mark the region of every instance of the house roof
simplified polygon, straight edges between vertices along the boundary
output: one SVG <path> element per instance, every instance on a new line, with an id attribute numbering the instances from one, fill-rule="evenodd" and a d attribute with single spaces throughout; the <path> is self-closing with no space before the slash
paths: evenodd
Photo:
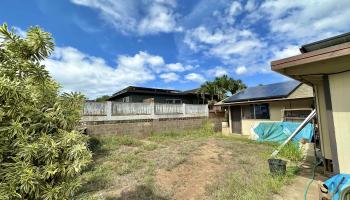
<path id="1" fill-rule="evenodd" d="M 195 88 L 195 89 L 183 91 L 183 93 L 188 93 L 197 94 L 199 90 L 199 88 Z"/>
<path id="2" fill-rule="evenodd" d="M 303 45 L 302 45 L 300 49 L 301 53 L 305 53 L 318 50 L 321 49 L 333 46 L 344 43 L 349 42 L 350 42 L 350 32 L 328 38 L 318 41 Z"/>
<path id="3" fill-rule="evenodd" d="M 121 97 L 131 93 L 136 94 L 144 94 L 163 95 L 187 95 L 198 94 L 195 92 L 199 89 L 187 90 L 188 91 L 173 90 L 167 89 L 153 88 L 143 87 L 133 86 L 129 86 L 113 94 L 109 99 L 110 100 L 114 99 L 117 97 Z"/>
<path id="4" fill-rule="evenodd" d="M 233 95 L 227 98 L 222 102 L 227 103 L 243 102 L 247 101 L 264 100 L 270 99 L 283 98 L 284 98 L 288 97 L 291 93 L 297 89 L 301 84 L 299 81 L 291 80 L 293 81 L 288 81 L 284 82 L 265 85 L 258 86 L 254 87 L 250 87 Z"/>
<path id="5" fill-rule="evenodd" d="M 319 62 L 323 62 L 323 64 L 313 68 L 312 72 L 315 74 L 320 66 L 332 66 L 327 69 L 327 73 L 333 73 L 332 70 L 336 69 L 335 64 L 342 66 L 345 65 L 341 61 L 345 60 L 345 57 L 350 55 L 350 32 L 344 34 L 329 38 L 304 45 L 300 48 L 301 54 L 290 57 L 284 58 L 279 60 L 275 60 L 271 62 L 271 66 L 272 70 L 276 71 L 283 74 L 289 74 L 284 70 L 291 67 L 299 66 L 303 66 L 314 63 Z M 337 62 L 327 63 L 326 62 L 337 59 Z M 290 77 L 295 78 L 299 77 L 294 77 L 290 75 Z"/>

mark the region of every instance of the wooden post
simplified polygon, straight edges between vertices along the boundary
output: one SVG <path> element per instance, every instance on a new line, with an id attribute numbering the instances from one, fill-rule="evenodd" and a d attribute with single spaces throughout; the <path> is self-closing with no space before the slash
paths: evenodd
<path id="1" fill-rule="evenodd" d="M 231 110 L 231 106 L 228 106 L 229 118 L 229 123 L 228 121 L 229 125 L 229 133 L 233 134 L 231 133 L 233 133 L 232 128 L 232 121 Z"/>

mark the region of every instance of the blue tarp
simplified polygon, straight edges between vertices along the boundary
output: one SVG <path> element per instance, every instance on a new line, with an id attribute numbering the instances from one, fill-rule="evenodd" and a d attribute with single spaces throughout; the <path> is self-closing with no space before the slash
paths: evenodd
<path id="1" fill-rule="evenodd" d="M 343 190 L 348 187 L 350 187 L 350 174 L 337 174 L 326 181 L 325 180 L 324 185 L 326 185 L 328 189 L 328 191 L 332 196 L 332 200 L 338 200 L 340 199 L 340 195 Z M 339 184 L 338 190 L 335 194 L 335 191 L 336 189 Z M 343 178 L 345 178 L 344 179 L 340 185 L 340 183 Z"/>
<path id="2" fill-rule="evenodd" d="M 256 128 L 254 128 L 254 132 L 258 135 L 257 141 L 277 142 L 281 143 L 285 141 L 297 128 L 301 123 L 297 122 L 260 122 Z M 293 139 L 293 141 L 297 142 L 301 140 L 303 138 L 310 142 L 313 136 L 313 125 L 309 122 Z"/>

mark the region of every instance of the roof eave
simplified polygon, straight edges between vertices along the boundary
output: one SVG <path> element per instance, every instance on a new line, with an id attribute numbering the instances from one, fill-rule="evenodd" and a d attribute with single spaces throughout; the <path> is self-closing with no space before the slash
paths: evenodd
<path id="1" fill-rule="evenodd" d="M 342 56 L 349 55 L 350 53 L 350 42 L 346 42 L 348 43 L 345 43 L 321 49 L 298 55 L 278 60 L 272 61 L 271 64 L 271 69 L 274 71 L 280 72 L 287 68 L 306 64 L 331 59 Z"/>

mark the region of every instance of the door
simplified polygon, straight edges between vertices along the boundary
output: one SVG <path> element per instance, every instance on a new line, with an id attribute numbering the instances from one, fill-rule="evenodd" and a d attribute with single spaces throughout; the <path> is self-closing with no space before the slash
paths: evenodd
<path id="1" fill-rule="evenodd" d="M 231 119 L 232 129 L 232 133 L 242 134 L 241 133 L 241 106 L 232 106 L 231 109 Z"/>

